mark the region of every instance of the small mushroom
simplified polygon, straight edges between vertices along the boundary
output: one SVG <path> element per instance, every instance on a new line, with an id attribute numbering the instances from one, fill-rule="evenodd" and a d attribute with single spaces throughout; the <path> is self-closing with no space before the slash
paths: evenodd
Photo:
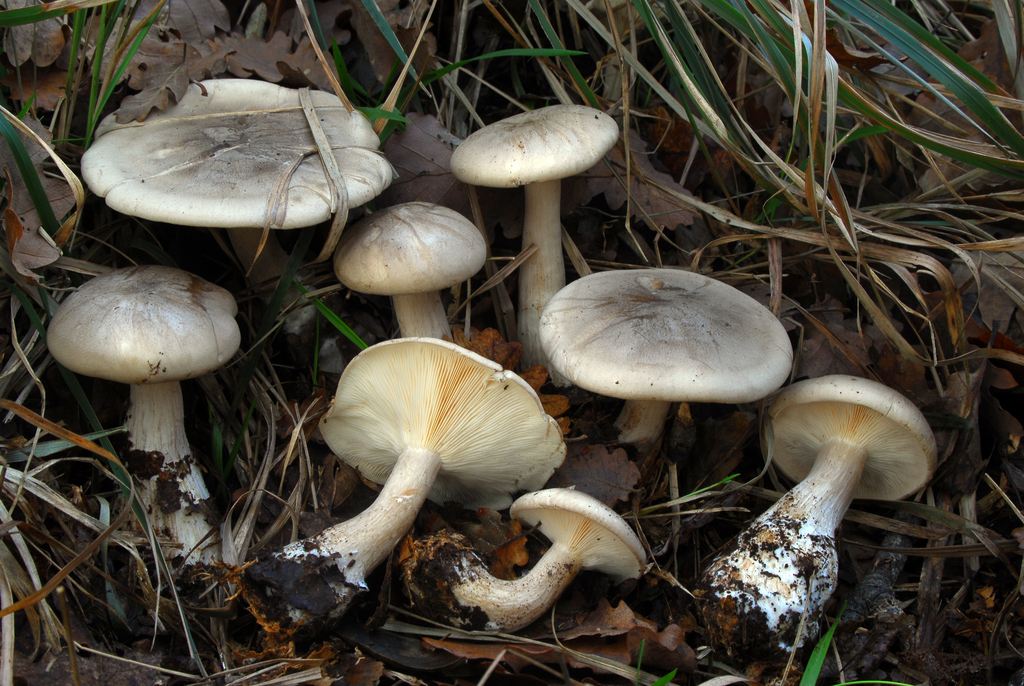
<path id="1" fill-rule="evenodd" d="M 620 430 L 619 442 L 637 445 L 642 451 L 653 445 L 661 435 L 672 401 L 734 403 L 756 401 L 778 388 L 788 377 L 792 363 L 792 348 L 784 327 L 772 313 L 747 295 L 723 283 L 692 272 L 670 269 L 602 271 L 579 279 L 565 287 L 551 299 L 541 318 L 540 339 L 553 369 L 578 386 L 602 395 L 628 400 L 614 425 Z"/>
<path id="2" fill-rule="evenodd" d="M 617 122 L 597 109 L 578 105 L 556 105 L 522 113 L 486 126 L 467 137 L 454 151 L 450 163 L 453 174 L 462 182 L 488 187 L 508 188 L 525 185 L 525 212 L 522 242 L 524 249 L 533 243 L 539 250 L 520 267 L 517 321 L 519 340 L 524 349 L 522 360 L 524 367 L 548 363 L 538 337 L 539 318 L 550 298 L 565 285 L 565 276 L 561 238 L 560 205 L 561 180 L 585 171 L 595 164 L 615 145 L 619 135 Z"/>
<path id="3" fill-rule="evenodd" d="M 798 382 L 782 391 L 769 407 L 762 434 L 762 448 L 781 472 L 800 482 L 737 536 L 734 550 L 718 557 L 705 571 L 699 585 L 702 611 L 712 642 L 723 646 L 733 658 L 751 661 L 772 661 L 816 638 L 821 610 L 836 588 L 838 571 L 837 530 L 853 498 L 901 499 L 926 485 L 935 467 L 936 445 L 925 417 L 907 398 L 882 384 L 862 378 L 836 375 Z M 802 618 L 804 629 L 797 638 Z"/>
<path id="4" fill-rule="evenodd" d="M 381 563 L 413 523 L 417 513 L 427 498 L 439 503 L 457 501 L 468 507 L 506 508 L 516 491 L 540 488 L 564 459 L 565 446 L 557 423 L 545 413 L 538 397 L 521 378 L 482 357 L 448 342 L 429 338 L 403 338 L 381 343 L 364 350 L 349 363 L 341 377 L 333 406 L 321 422 L 320 429 L 330 448 L 369 479 L 385 485 L 372 505 L 365 511 L 310 538 L 292 543 L 245 569 L 240 582 L 257 618 L 273 637 L 311 636 L 341 617 L 356 594 L 366 589 L 365 576 Z"/>
<path id="5" fill-rule="evenodd" d="M 423 202 L 412 202 L 391 207 L 374 213 L 351 226 L 335 252 L 334 267 L 337 277 L 343 284 L 357 292 L 391 296 L 402 337 L 451 337 L 451 330 L 438 291 L 449 288 L 471 277 L 480 270 L 486 259 L 487 245 L 476 226 L 458 213 L 445 207 Z"/>
<path id="6" fill-rule="evenodd" d="M 363 113 L 347 111 L 335 95 L 319 91 L 308 92 L 341 174 L 343 188 L 333 191 L 301 104 L 298 90 L 250 79 L 220 79 L 191 84 L 178 102 L 164 110 L 151 113 L 144 121 L 117 122 L 116 113 L 105 118 L 96 129 L 97 138 L 82 157 L 82 175 L 88 186 L 112 208 L 127 215 L 181 225 L 226 228 L 239 259 L 248 267 L 251 263 L 250 279 L 260 281 L 278 277 L 287 257 L 271 234 L 254 265 L 264 229 L 292 229 L 315 225 L 330 218 L 333 212 L 358 206 L 377 196 L 390 184 L 394 171 L 378 149 L 379 140 Z"/>
<path id="7" fill-rule="evenodd" d="M 158 536 L 180 546 L 166 549 L 170 557 L 181 557 L 186 565 L 216 560 L 215 540 L 209 536 L 217 518 L 209 511 L 209 493 L 186 438 L 180 381 L 209 373 L 228 361 L 240 345 L 240 332 L 234 318 L 238 308 L 230 292 L 182 270 L 161 266 L 136 266 L 109 272 L 89 280 L 61 303 L 48 327 L 47 344 L 56 361 L 79 374 L 131 385 L 126 425 L 130 441 L 125 462 L 131 474 L 141 482 L 140 495 L 149 523 Z"/>
<path id="8" fill-rule="evenodd" d="M 512 581 L 495 578 L 459 534 L 441 534 L 413 544 L 414 550 L 402 563 L 403 582 L 415 607 L 435 620 L 465 629 L 512 632 L 527 626 L 548 611 L 582 569 L 601 571 L 611 577 L 616 584 L 640 576 L 646 563 L 646 555 L 637 536 L 623 519 L 605 504 L 590 495 L 570 489 L 556 488 L 526 494 L 512 504 L 509 515 L 525 524 L 537 527 L 551 542 L 551 546 L 528 573 Z"/>

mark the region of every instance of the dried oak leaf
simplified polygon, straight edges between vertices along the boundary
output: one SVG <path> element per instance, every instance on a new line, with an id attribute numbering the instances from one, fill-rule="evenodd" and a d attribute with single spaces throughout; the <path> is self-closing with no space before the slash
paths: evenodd
<path id="1" fill-rule="evenodd" d="M 53 67 L 37 68 L 33 64 L 22 65 L 19 71 L 9 71 L 0 82 L 11 89 L 10 94 L 11 98 L 24 102 L 35 95 L 34 106 L 41 110 L 50 111 L 54 110 L 64 94 L 67 81 L 67 72 Z"/>
<path id="2" fill-rule="evenodd" d="M 226 62 L 229 72 L 240 78 L 248 78 L 257 74 L 261 79 L 274 83 L 281 81 L 283 76 L 277 66 L 277 62 L 286 60 L 292 53 L 292 39 L 278 30 L 268 42 L 258 36 L 247 37 L 243 34 L 234 33 L 216 40 L 228 51 Z"/>
<path id="3" fill-rule="evenodd" d="M 469 339 L 459 327 L 453 330 L 453 342 L 460 346 L 497 363 L 501 365 L 504 370 L 512 370 L 518 363 L 522 355 L 522 345 L 516 342 L 509 343 L 504 340 L 496 329 L 490 328 L 480 331 L 472 330 Z"/>
<path id="4" fill-rule="evenodd" d="M 168 4 L 169 18 L 169 25 L 177 30 L 185 42 L 192 45 L 197 45 L 215 36 L 218 29 L 226 32 L 230 30 L 231 26 L 230 16 L 226 7 L 218 0 L 169 0 Z"/>
<path id="5" fill-rule="evenodd" d="M 565 461 L 554 473 L 544 488 L 573 487 L 594 497 L 612 507 L 618 502 L 628 500 L 640 478 L 640 472 L 636 465 L 629 460 L 625 450 L 620 448 L 609 451 L 607 447 L 601 444 L 586 445 L 579 442 L 569 443 Z"/>
<path id="6" fill-rule="evenodd" d="M 141 121 L 147 117 L 153 109 L 164 110 L 183 96 L 189 85 L 188 68 L 183 62 L 177 64 L 161 62 L 144 71 L 146 75 L 142 81 L 142 89 L 139 93 L 127 96 L 122 101 L 116 115 L 117 121 L 123 124 L 133 120 Z"/>
<path id="7" fill-rule="evenodd" d="M 294 52 L 276 62 L 276 67 L 281 76 L 281 85 L 286 85 L 292 87 L 314 87 L 331 92 L 333 87 L 308 37 L 304 36 Z"/>
<path id="8" fill-rule="evenodd" d="M 37 67 L 46 67 L 54 63 L 60 55 L 71 36 L 71 27 L 56 18 L 50 18 L 24 25 L 8 27 L 3 43 L 6 58 L 14 67 L 20 67 L 30 60 Z M 42 3 L 38 3 L 33 0 L 9 0 L 3 5 L 6 10 L 19 9 Z"/>

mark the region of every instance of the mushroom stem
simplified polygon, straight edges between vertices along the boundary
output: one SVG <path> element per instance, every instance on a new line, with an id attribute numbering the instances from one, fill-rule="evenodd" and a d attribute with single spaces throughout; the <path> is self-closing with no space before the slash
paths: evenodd
<path id="1" fill-rule="evenodd" d="M 617 440 L 621 443 L 636 445 L 641 452 L 650 448 L 657 440 L 661 434 L 669 414 L 672 403 L 668 401 L 650 400 L 627 400 L 613 426 L 621 431 Z"/>
<path id="2" fill-rule="evenodd" d="M 539 326 L 541 314 L 553 295 L 565 286 L 565 274 L 561 240 L 560 205 L 561 180 L 555 180 L 530 183 L 525 186 L 525 214 L 522 240 L 524 248 L 532 244 L 537 245 L 537 252 L 522 265 L 519 278 L 518 329 L 519 342 L 523 345 L 522 363 L 524 368 L 536 365 L 550 366 L 539 339 Z M 549 369 L 556 384 L 564 386 L 569 384 L 562 376 Z"/>
<path id="3" fill-rule="evenodd" d="M 451 337 L 452 333 L 448 321 L 447 316 L 437 291 L 427 293 L 400 295 L 392 296 L 393 305 L 398 322 L 402 337 L 425 337 L 441 339 L 445 336 Z"/>
<path id="4" fill-rule="evenodd" d="M 803 645 L 817 636 L 819 613 L 837 584 L 838 564 L 835 534 L 852 500 L 868 456 L 867 450 L 860 444 L 835 438 L 824 443 L 808 475 L 740 534 L 733 552 L 715 560 L 705 572 L 701 582 L 703 597 L 706 603 L 702 611 L 714 641 L 728 646 L 731 652 L 759 659 L 771 659 Z M 803 634 L 796 636 L 805 613 Z"/>
<path id="5" fill-rule="evenodd" d="M 392 549 L 412 525 L 440 469 L 441 461 L 437 452 L 421 448 L 405 448 L 373 504 L 357 516 L 333 526 L 307 539 L 296 541 L 247 568 L 241 582 L 246 597 L 254 608 L 256 617 L 269 633 L 282 633 L 300 626 L 304 635 L 310 635 L 342 616 L 357 593 L 366 591 L 365 577 L 386 558 Z"/>
<path id="6" fill-rule="evenodd" d="M 131 384 L 126 427 L 131 442 L 128 454 L 129 470 L 140 479 L 142 503 L 151 527 L 159 536 L 181 545 L 181 549 L 169 549 L 171 557 L 187 556 L 186 564 L 209 563 L 217 558 L 217 550 L 208 534 L 213 527 L 204 514 L 210 495 L 200 471 L 194 461 L 185 431 L 181 384 L 174 382 Z"/>
<path id="7" fill-rule="evenodd" d="M 466 556 L 461 567 L 464 580 L 453 585 L 452 596 L 464 606 L 481 609 L 489 616 L 485 630 L 512 632 L 527 626 L 544 614 L 555 602 L 583 567 L 580 556 L 564 544 L 554 543 L 529 572 L 514 580 L 504 580 L 494 577 L 473 557 Z"/>

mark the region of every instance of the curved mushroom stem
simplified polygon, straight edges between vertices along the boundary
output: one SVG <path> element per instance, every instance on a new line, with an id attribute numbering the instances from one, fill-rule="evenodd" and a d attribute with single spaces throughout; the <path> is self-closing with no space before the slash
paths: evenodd
<path id="1" fill-rule="evenodd" d="M 331 527 L 310 538 L 293 542 L 245 569 L 238 581 L 258 620 L 271 636 L 313 636 L 343 615 L 356 595 L 366 590 L 365 577 L 382 562 L 414 522 L 440 469 L 440 456 L 431 450 L 407 447 L 400 455 L 389 477 L 372 505 L 355 517 Z"/>
<path id="2" fill-rule="evenodd" d="M 730 656 L 750 660 L 770 660 L 782 656 L 817 636 L 820 611 L 835 589 L 838 571 L 838 557 L 835 534 L 851 502 L 867 458 L 867 452 L 861 445 L 834 438 L 824 444 L 808 476 L 785 495 L 738 536 L 735 550 L 716 559 L 703 574 L 698 593 L 704 600 L 702 612 L 714 643 L 725 646 Z M 804 626 L 798 641 L 801 618 Z"/>
<path id="3" fill-rule="evenodd" d="M 565 386 L 569 383 L 551 369 L 539 339 L 539 324 L 542 311 L 553 295 L 565 286 L 565 271 L 562 253 L 560 211 L 561 180 L 529 183 L 525 187 L 525 212 L 522 242 L 524 249 L 532 244 L 537 245 L 537 252 L 520 266 L 517 321 L 519 342 L 523 345 L 522 366 L 526 368 L 536 365 L 548 366 L 552 379 L 557 385 Z"/>
<path id="4" fill-rule="evenodd" d="M 650 449 L 662 433 L 671 408 L 671 402 L 654 400 L 627 400 L 613 426 L 620 431 L 618 442 L 634 445 L 642 452 Z"/>
<path id="5" fill-rule="evenodd" d="M 414 337 L 443 338 L 446 334 L 450 339 L 452 334 L 445 311 L 437 291 L 427 293 L 400 295 L 391 296 L 402 337 L 407 338 Z"/>
<path id="6" fill-rule="evenodd" d="M 215 536 L 208 536 L 215 521 L 208 500 L 210 496 L 201 473 L 194 461 L 185 431 L 181 386 L 177 381 L 161 383 L 131 384 L 126 426 L 131 441 L 127 456 L 128 471 L 141 481 L 140 497 L 150 526 L 158 536 L 181 546 L 164 549 L 169 557 L 185 557 L 183 564 L 210 563 L 219 558 Z"/>

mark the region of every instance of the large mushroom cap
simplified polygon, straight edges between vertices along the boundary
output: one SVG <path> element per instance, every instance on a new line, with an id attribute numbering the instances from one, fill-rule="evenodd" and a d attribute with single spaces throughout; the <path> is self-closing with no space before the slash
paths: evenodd
<path id="1" fill-rule="evenodd" d="M 936 443 L 927 421 L 917 407 L 899 392 L 872 380 L 844 375 L 833 375 L 799 382 L 783 390 L 771 403 L 765 428 L 770 440 L 762 440 L 762 447 L 772 446 L 772 459 L 775 465 L 794 480 L 801 481 L 807 476 L 823 444 L 831 440 L 840 440 L 862 446 L 869 454 L 860 481 L 853 497 L 896 500 L 915 492 L 925 485 L 934 471 L 936 460 Z"/>
<path id="2" fill-rule="evenodd" d="M 785 382 L 792 364 L 792 348 L 786 332 L 776 317 L 753 299 L 730 286 L 695 273 L 680 270 L 654 269 L 600 272 L 581 278 L 559 291 L 545 309 L 541 319 L 540 340 L 553 368 L 574 384 L 615 399 L 714 402 L 748 402 L 764 397 Z"/>
<path id="3" fill-rule="evenodd" d="M 298 91 L 256 80 L 224 79 L 192 84 L 178 103 L 141 121 L 119 124 L 113 114 L 105 118 L 97 129 L 97 139 L 82 157 L 82 174 L 91 191 L 106 198 L 108 206 L 125 214 L 183 225 L 228 228 L 263 228 L 269 211 L 272 228 L 297 228 L 316 224 L 331 217 L 331 191 L 308 124 L 300 106 Z M 378 150 L 379 140 L 365 116 L 357 111 L 349 113 L 335 95 L 313 90 L 309 94 L 346 184 L 349 206 L 356 207 L 377 196 L 390 184 L 394 171 Z"/>
<path id="4" fill-rule="evenodd" d="M 541 181 L 561 179 L 581 173 L 596 164 L 614 145 L 619 135 L 617 123 L 611 117 L 594 108 L 577 105 L 556 105 L 522 113 L 491 124 L 467 137 L 455 150 L 450 161 L 450 169 L 459 180 L 474 185 L 505 188 Z"/>
<path id="5" fill-rule="evenodd" d="M 234 353 L 240 344 L 240 332 L 234 318 L 237 312 L 235 300 L 228 291 L 188 272 L 164 266 L 137 266 L 116 270 L 93 278 L 64 300 L 49 324 L 47 338 L 49 350 L 60 363 L 77 373 L 127 384 L 157 383 L 197 377 L 221 367 Z"/>
<path id="6" fill-rule="evenodd" d="M 471 277 L 479 271 L 486 259 L 487 246 L 477 227 L 459 213 L 445 207 L 423 202 L 412 202 L 391 207 L 374 213 L 350 227 L 334 255 L 334 268 L 340 281 L 357 292 L 381 295 L 398 295 L 424 293 L 450 287 Z"/>
<path id="7" fill-rule="evenodd" d="M 605 504 L 588 494 L 571 489 L 557 488 L 529 493 L 516 500 L 510 508 L 510 516 L 530 526 L 536 526 L 553 542 L 557 542 L 570 548 L 579 556 L 583 568 L 600 571 L 612 577 L 617 583 L 640 575 L 646 562 L 646 555 L 637 536 L 621 517 Z"/>
<path id="8" fill-rule="evenodd" d="M 359 469 L 364 476 L 379 483 L 386 481 L 396 460 L 408 446 L 437 452 L 443 464 L 428 497 L 435 502 L 457 501 L 468 507 L 506 508 L 513 492 L 540 488 L 564 459 L 565 447 L 558 424 L 545 413 L 537 395 L 522 379 L 483 357 L 443 340 L 424 338 L 404 338 L 373 345 L 352 359 L 341 376 L 334 404 L 321 423 L 321 431 L 332 450 Z"/>

